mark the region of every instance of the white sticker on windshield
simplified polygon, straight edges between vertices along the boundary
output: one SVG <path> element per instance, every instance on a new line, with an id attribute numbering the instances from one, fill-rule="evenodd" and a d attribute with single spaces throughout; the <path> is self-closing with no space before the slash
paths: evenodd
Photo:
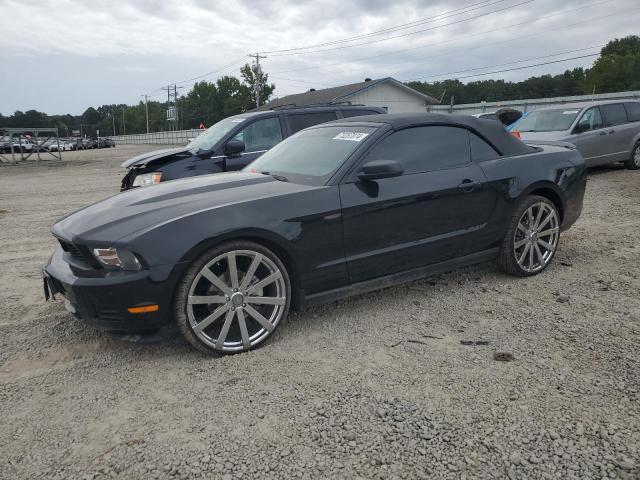
<path id="1" fill-rule="evenodd" d="M 340 132 L 339 134 L 332 138 L 338 140 L 343 140 L 359 142 L 361 141 L 369 135 L 368 133 L 356 132 Z"/>
<path id="2" fill-rule="evenodd" d="M 578 112 L 578 110 L 566 110 L 568 111 L 563 111 L 563 114 L 577 114 Z"/>
<path id="3" fill-rule="evenodd" d="M 236 119 L 232 119 L 231 122 L 234 123 L 239 123 L 244 121 L 246 119 L 244 118 L 240 118 Z"/>

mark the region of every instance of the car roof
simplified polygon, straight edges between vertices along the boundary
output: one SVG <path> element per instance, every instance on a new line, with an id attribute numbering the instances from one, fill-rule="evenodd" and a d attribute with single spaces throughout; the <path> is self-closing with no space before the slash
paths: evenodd
<path id="1" fill-rule="evenodd" d="M 276 112 L 279 113 L 300 113 L 318 111 L 318 112 L 325 111 L 350 110 L 365 110 L 374 111 L 382 114 L 386 112 L 382 107 L 374 107 L 363 105 L 341 105 L 338 104 L 334 105 L 325 105 L 305 106 L 286 108 L 286 106 L 274 108 L 269 110 L 247 112 L 236 116 L 253 116 L 269 114 Z"/>
<path id="2" fill-rule="evenodd" d="M 577 102 L 567 103 L 535 109 L 530 111 L 529 114 L 535 111 L 548 110 L 578 109 L 588 108 L 595 106 L 623 103 L 640 103 L 636 100 L 628 99 L 612 99 L 610 100 L 603 100 L 584 102 Z"/>
<path id="3" fill-rule="evenodd" d="M 469 115 L 430 113 L 404 113 L 402 114 L 382 114 L 374 116 L 359 116 L 336 120 L 328 123 L 338 125 L 352 123 L 357 123 L 374 126 L 389 125 L 395 130 L 418 126 L 439 126 L 443 125 L 471 129 L 493 145 L 503 155 L 514 155 L 528 153 L 534 150 L 508 133 L 500 122 L 477 118 Z"/>

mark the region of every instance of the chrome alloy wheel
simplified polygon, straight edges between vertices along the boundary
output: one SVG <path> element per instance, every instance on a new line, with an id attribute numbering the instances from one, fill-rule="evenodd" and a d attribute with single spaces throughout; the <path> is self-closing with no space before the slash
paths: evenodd
<path id="1" fill-rule="evenodd" d="M 632 160 L 635 167 L 640 168 L 640 146 L 637 146 L 634 151 L 633 159 Z"/>
<path id="2" fill-rule="evenodd" d="M 521 217 L 514 235 L 514 255 L 519 266 L 525 271 L 530 273 L 542 270 L 551 260 L 557 247 L 559 236 L 559 220 L 555 209 L 550 205 L 544 202 L 539 202 L 530 206 Z"/>
<path id="3" fill-rule="evenodd" d="M 203 342 L 216 350 L 227 352 L 237 352 L 250 349 L 265 340 L 276 327 L 284 314 L 287 302 L 286 284 L 282 273 L 273 261 L 261 253 L 249 250 L 233 250 L 217 256 L 203 267 L 193 280 L 189 291 L 187 305 L 187 317 L 194 334 Z"/>

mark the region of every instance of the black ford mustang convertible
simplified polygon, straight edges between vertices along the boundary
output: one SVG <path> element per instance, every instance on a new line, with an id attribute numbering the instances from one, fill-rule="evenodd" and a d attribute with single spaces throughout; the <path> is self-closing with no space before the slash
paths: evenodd
<path id="1" fill-rule="evenodd" d="M 502 269 L 517 276 L 535 275 L 548 267 L 558 247 L 561 232 L 573 224 L 581 212 L 586 180 L 584 161 L 573 147 L 563 144 L 527 145 L 507 133 L 500 123 L 463 116 L 413 114 L 350 118 L 305 129 L 274 147 L 242 171 L 195 177 L 125 192 L 87 207 L 56 222 L 51 231 L 60 243 L 44 270 L 45 293 L 63 294 L 68 311 L 112 334 L 121 336 L 149 334 L 175 323 L 190 343 L 202 351 L 239 352 L 258 346 L 269 337 L 292 309 L 323 302 L 495 258 Z"/>

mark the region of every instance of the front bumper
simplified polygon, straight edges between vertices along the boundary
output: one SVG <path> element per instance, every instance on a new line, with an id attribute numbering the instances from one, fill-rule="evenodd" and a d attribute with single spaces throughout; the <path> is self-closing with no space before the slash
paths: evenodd
<path id="1" fill-rule="evenodd" d="M 106 270 L 83 272 L 76 269 L 66 259 L 67 253 L 58 246 L 43 271 L 45 278 L 45 290 L 64 296 L 66 308 L 77 317 L 103 331 L 116 335 L 142 335 L 155 332 L 168 326 L 172 321 L 172 291 L 170 279 L 172 267 L 168 266 L 155 267 L 137 272 L 111 271 Z M 153 312 L 133 314 L 127 310 L 131 307 L 141 306 L 159 304 L 159 311 Z"/>

